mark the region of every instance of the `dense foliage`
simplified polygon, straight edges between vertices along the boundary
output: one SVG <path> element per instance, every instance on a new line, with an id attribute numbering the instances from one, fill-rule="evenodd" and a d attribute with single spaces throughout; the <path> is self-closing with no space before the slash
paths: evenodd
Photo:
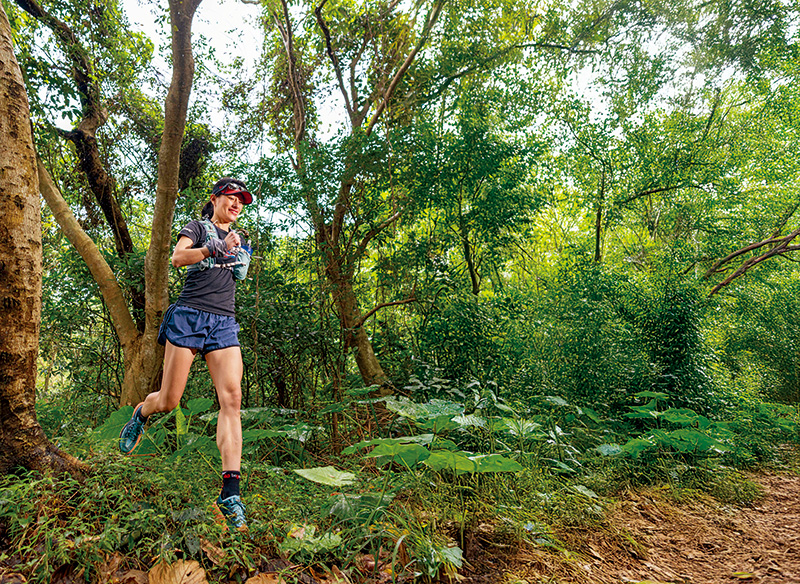
<path id="1" fill-rule="evenodd" d="M 264 38 L 252 68 L 241 57 L 225 63 L 206 37 L 196 41 L 198 77 L 184 143 L 174 233 L 198 213 L 217 175 L 242 176 L 256 197 L 237 225 L 257 250 L 248 279 L 237 286 L 237 306 L 243 350 L 244 491 L 252 521 L 249 537 L 237 538 L 210 523 L 207 507 L 218 485 L 214 391 L 202 361 L 195 362 L 181 407 L 152 421 L 137 457 L 123 460 L 114 443 L 132 408 L 119 406 L 124 363 L 110 314 L 89 272 L 43 207 L 44 283 L 37 412 L 48 437 L 95 469 L 84 482 L 23 474 L 0 481 L 0 567 L 37 582 L 56 581 L 55 573 L 99 581 L 112 570 L 149 570 L 155 561 L 199 560 L 212 580 L 241 579 L 299 564 L 343 570 L 352 578 L 432 581 L 453 574 L 470 555 L 471 533 L 491 523 L 497 537 L 560 550 L 559 525 L 601 526 L 604 501 L 629 486 L 664 482 L 678 489 L 702 488 L 731 503 L 747 503 L 758 495 L 737 470 L 784 462 L 781 445 L 797 440 L 800 379 L 796 346 L 800 275 L 793 240 L 800 232 L 796 6 L 784 3 L 552 3 L 545 12 L 526 2 L 385 3 L 336 0 L 316 5 L 263 1 L 256 24 L 235 36 Z M 130 230 L 131 246 L 122 251 L 92 198 L 75 148 L 59 125 L 81 119 L 68 50 L 24 9 L 4 0 L 29 88 L 39 149 L 76 216 L 111 265 L 136 317 L 150 230 L 164 90 L 156 56 L 166 42 L 131 31 L 116 1 L 60 3 L 45 7 L 78 33 L 74 45 L 94 66 L 108 117 L 96 139 Z M 378 397 L 353 350 L 362 331 L 383 371 L 388 396 Z M 408 55 L 416 55 L 377 115 L 380 98 Z M 296 62 L 286 57 L 287 25 L 292 28 Z M 352 292 L 355 318 L 343 314 L 342 297 Z M 183 274 L 174 270 L 169 297 L 178 294 Z M 306 124 L 298 131 L 298 102 Z"/>

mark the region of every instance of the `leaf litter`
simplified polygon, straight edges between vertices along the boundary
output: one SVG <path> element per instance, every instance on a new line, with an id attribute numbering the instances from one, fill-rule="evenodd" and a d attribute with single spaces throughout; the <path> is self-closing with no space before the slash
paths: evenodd
<path id="1" fill-rule="evenodd" d="M 462 583 L 493 583 L 498 582 L 608 584 L 713 584 L 743 582 L 755 584 L 783 584 L 800 583 L 800 475 L 755 475 L 751 479 L 764 487 L 764 497 L 749 507 L 737 507 L 723 504 L 705 495 L 697 494 L 677 502 L 663 489 L 627 493 L 608 509 L 599 526 L 557 530 L 556 535 L 564 545 L 563 549 L 524 547 L 501 548 L 489 537 L 473 537 L 464 553 L 470 567 L 462 573 Z"/>
<path id="2" fill-rule="evenodd" d="M 726 505 L 698 492 L 683 493 L 679 501 L 667 489 L 659 488 L 626 493 L 616 502 L 606 506 L 604 518 L 595 525 L 556 529 L 549 536 L 522 545 L 498 532 L 492 524 L 481 524 L 466 534 L 464 549 L 464 567 L 456 573 L 439 577 L 441 582 L 468 584 L 521 583 L 634 584 L 709 584 L 744 582 L 756 584 L 783 584 L 800 583 L 800 476 L 788 474 L 767 474 L 749 477 L 762 486 L 765 496 L 750 506 L 741 507 Z M 197 562 L 180 560 L 172 564 L 157 563 L 147 572 L 125 569 L 123 557 L 116 553 L 108 555 L 106 564 L 99 569 L 98 582 L 127 584 L 206 584 L 207 575 Z M 299 581 L 308 584 L 359 584 L 365 582 L 394 582 L 395 574 L 380 570 L 368 570 L 374 578 L 365 578 L 362 570 L 343 572 L 334 566 L 322 571 L 295 566 L 280 562 L 264 566 L 245 581 L 255 584 L 280 584 Z M 0 584 L 23 584 L 28 580 L 8 567 L 7 562 L 0 562 Z M 225 551 L 204 540 L 201 547 L 212 565 L 224 563 Z M 365 563 L 372 558 L 362 554 L 355 563 Z"/>

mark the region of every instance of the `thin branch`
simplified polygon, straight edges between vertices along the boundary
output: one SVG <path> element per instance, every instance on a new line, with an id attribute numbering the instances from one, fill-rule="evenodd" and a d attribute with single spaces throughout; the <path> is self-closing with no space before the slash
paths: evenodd
<path id="1" fill-rule="evenodd" d="M 326 50 L 334 69 L 340 90 L 344 98 L 346 109 L 352 125 L 354 126 L 354 113 L 348 93 L 345 88 L 341 69 L 338 58 L 332 47 L 330 30 L 322 15 L 322 9 L 328 0 L 323 0 L 315 10 L 316 19 L 318 24 L 324 35 L 326 46 Z"/>
<path id="2" fill-rule="evenodd" d="M 800 230 L 796 230 L 787 236 L 783 237 L 773 238 L 750 244 L 733 252 L 727 256 L 719 260 L 704 274 L 703 278 L 707 279 L 714 274 L 720 272 L 719 268 L 727 263 L 740 256 L 756 249 L 769 245 L 782 242 L 788 237 L 790 237 L 789 241 L 795 238 Z"/>
<path id="3" fill-rule="evenodd" d="M 389 85 L 376 111 L 373 115 L 367 127 L 366 132 L 367 136 L 371 134 L 380 117 L 387 106 L 400 82 L 420 51 L 427 41 L 431 32 L 437 21 L 442 9 L 443 5 L 446 0 L 437 0 L 433 7 L 417 44 L 396 73 Z"/>
<path id="4" fill-rule="evenodd" d="M 382 231 L 389 227 L 393 223 L 399 219 L 402 215 L 402 211 L 397 211 L 397 212 L 377 226 L 373 227 L 364 237 L 359 244 L 356 250 L 355 257 L 361 257 L 368 246 L 370 241 Z"/>
<path id="5" fill-rule="evenodd" d="M 800 249 L 799 245 L 789 245 L 800 233 L 800 229 L 797 229 L 780 240 L 779 244 L 756 257 L 746 260 L 740 267 L 711 290 L 708 296 L 709 298 L 753 267 L 773 257 L 782 255 L 788 251 L 795 251 Z M 745 251 L 739 250 L 728 257 L 740 255 Z M 759 244 L 752 244 L 759 247 L 766 245 L 766 241 Z M 710 269 L 706 277 L 712 273 Z M 721 265 L 719 261 L 715 266 Z"/>
<path id="6" fill-rule="evenodd" d="M 288 78 L 293 104 L 293 117 L 295 130 L 294 135 L 294 145 L 296 150 L 305 136 L 306 122 L 305 100 L 300 87 L 290 16 L 287 0 L 280 0 L 283 11 L 282 18 L 276 12 L 272 12 L 273 19 L 280 33 L 287 56 Z M 298 164 L 302 164 L 298 157 Z"/>
<path id="7" fill-rule="evenodd" d="M 624 206 L 640 198 L 655 194 L 677 190 L 687 185 L 679 184 L 670 186 L 653 188 L 633 194 L 633 195 L 615 204 L 618 206 Z"/>
<path id="8" fill-rule="evenodd" d="M 352 324 L 351 328 L 356 329 L 360 327 L 373 315 L 379 310 L 387 307 L 408 304 L 418 300 L 412 291 L 412 296 L 404 300 L 382 303 L 374 307 L 369 311 L 360 317 Z"/>

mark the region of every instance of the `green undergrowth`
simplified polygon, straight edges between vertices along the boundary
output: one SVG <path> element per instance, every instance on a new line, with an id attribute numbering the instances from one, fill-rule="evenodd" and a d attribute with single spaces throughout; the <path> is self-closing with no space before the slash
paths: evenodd
<path id="1" fill-rule="evenodd" d="M 19 573 L 31 582 L 51 582 L 57 574 L 70 573 L 75 581 L 95 582 L 108 571 L 149 570 L 157 561 L 196 560 L 206 570 L 208 581 L 243 581 L 260 572 L 295 566 L 283 576 L 288 581 L 301 579 L 302 570 L 340 570 L 352 581 L 432 582 L 451 578 L 457 571 L 481 569 L 469 559 L 480 556 L 480 542 L 490 537 L 509 545 L 503 549 L 542 548 L 569 555 L 558 533 L 578 529 L 603 529 L 605 505 L 629 489 L 664 484 L 677 500 L 700 491 L 728 504 L 747 505 L 761 497 L 761 490 L 741 470 L 780 465 L 795 449 L 780 446 L 797 438 L 797 412 L 791 408 L 753 401 L 731 408 L 723 419 L 711 419 L 686 408 L 672 408 L 667 393 L 646 391 L 634 394 L 626 411 L 610 416 L 550 395 L 523 406 L 499 398 L 493 389 L 475 384 L 419 399 L 369 397 L 367 389 L 350 392 L 347 400 L 305 417 L 299 412 L 261 408 L 244 410 L 243 498 L 248 507 L 249 533 L 229 533 L 213 522 L 209 509 L 219 490 L 219 464 L 214 435 L 216 415 L 211 399 L 195 399 L 152 422 L 135 456 L 123 457 L 116 449 L 117 435 L 133 408 L 121 408 L 95 428 L 59 438 L 63 447 L 85 459 L 92 471 L 84 480 L 28 474 L 6 477 L 0 483 L 0 573 Z M 340 438 L 351 436 L 346 444 L 334 443 L 328 421 L 338 415 Z M 392 415 L 388 424 L 372 424 L 381 408 Z M 349 431 L 370 427 L 374 434 Z"/>
<path id="2" fill-rule="evenodd" d="M 24 474 L 6 478 L 0 485 L 0 522 L 4 526 L 5 540 L 0 547 L 0 569 L 24 575 L 29 582 L 49 582 L 57 571 L 84 572 L 85 582 L 94 581 L 117 553 L 124 558 L 117 570 L 147 570 L 160 560 L 195 559 L 204 567 L 210 581 L 243 580 L 280 559 L 302 566 L 338 566 L 355 582 L 371 577 L 363 568 L 366 559 L 381 558 L 374 568 L 401 581 L 433 581 L 462 567 L 469 534 L 480 525 L 491 524 L 509 540 L 554 548 L 561 547 L 553 527 L 561 520 L 589 524 L 602 517 L 599 499 L 561 479 L 545 476 L 531 467 L 507 476 L 445 476 L 429 471 L 416 472 L 352 468 L 353 482 L 338 487 L 309 480 L 288 469 L 262 464 L 250 465 L 245 474 L 244 499 L 248 506 L 249 532 L 245 535 L 226 532 L 213 521 L 208 505 L 217 496 L 218 478 L 201 463 L 170 464 L 162 457 L 125 458 L 107 453 L 88 461 L 92 471 L 81 484 L 71 478 Z"/>

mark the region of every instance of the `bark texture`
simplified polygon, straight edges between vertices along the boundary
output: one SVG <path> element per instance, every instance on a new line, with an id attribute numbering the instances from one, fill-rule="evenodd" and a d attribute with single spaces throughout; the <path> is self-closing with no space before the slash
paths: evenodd
<path id="1" fill-rule="evenodd" d="M 31 135 L 29 108 L 22 76 L 13 52 L 10 26 L 4 9 L 0 4 L 0 210 L 0 236 L 4 249 L 0 262 L 0 473 L 4 474 L 17 465 L 37 470 L 67 471 L 77 476 L 81 474 L 81 465 L 76 459 L 59 451 L 49 442 L 37 421 L 34 408 L 40 319 L 41 312 L 42 256 L 40 206 L 36 159 Z"/>

